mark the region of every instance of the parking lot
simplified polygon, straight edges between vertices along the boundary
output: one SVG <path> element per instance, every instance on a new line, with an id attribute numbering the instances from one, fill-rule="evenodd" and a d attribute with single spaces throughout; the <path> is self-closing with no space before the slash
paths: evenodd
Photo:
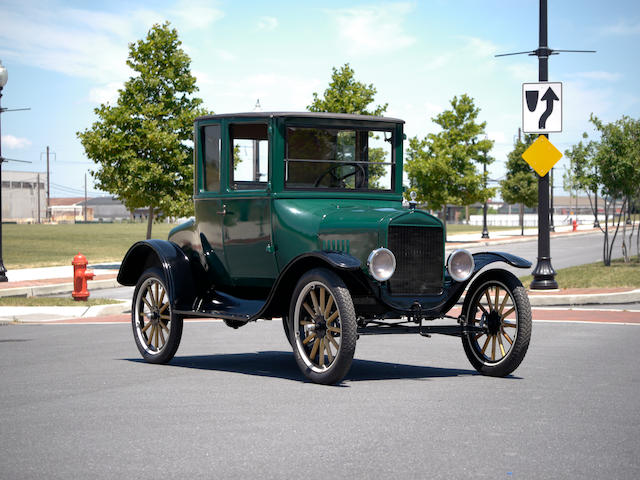
<path id="1" fill-rule="evenodd" d="M 96 325 L 4 325 L 0 327 L 1 421 L 2 478 L 135 478 L 154 476 L 173 478 L 638 478 L 640 474 L 640 376 L 637 357 L 640 334 L 638 325 L 555 323 L 535 322 L 529 354 L 513 376 L 503 379 L 478 376 L 467 361 L 458 338 L 438 336 L 427 339 L 406 335 L 360 338 L 353 367 L 341 386 L 327 387 L 306 382 L 295 363 L 279 321 L 254 323 L 235 331 L 218 322 L 187 322 L 178 354 L 169 366 L 143 364 L 131 337 L 130 325 L 119 323 Z"/>

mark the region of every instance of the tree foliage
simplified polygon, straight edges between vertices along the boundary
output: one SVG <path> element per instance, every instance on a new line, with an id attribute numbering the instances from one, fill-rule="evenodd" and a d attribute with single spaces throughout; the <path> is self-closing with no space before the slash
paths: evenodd
<path id="1" fill-rule="evenodd" d="M 313 92 L 313 102 L 306 108 L 312 112 L 329 112 L 381 116 L 386 111 L 388 104 L 380 105 L 375 106 L 374 110 L 369 110 L 369 105 L 374 102 L 374 98 L 377 91 L 373 84 L 367 85 L 356 80 L 354 76 L 354 70 L 347 63 L 338 69 L 332 66 L 332 72 L 331 81 L 324 92 L 323 97 L 319 97 L 318 93 Z"/>
<path id="2" fill-rule="evenodd" d="M 537 137 L 536 135 L 525 135 L 524 141 L 518 140 L 514 146 L 514 149 L 507 155 L 506 172 L 506 179 L 500 182 L 501 188 L 501 195 L 504 201 L 511 204 L 522 204 L 528 207 L 533 207 L 537 205 L 538 201 L 538 181 L 534 171 L 521 156 L 525 150 L 534 142 Z"/>
<path id="3" fill-rule="evenodd" d="M 613 246 L 626 210 L 632 198 L 638 195 L 640 187 L 640 121 L 624 116 L 615 122 L 605 123 L 592 114 L 590 119 L 600 140 L 588 140 L 586 132 L 583 136 L 585 143 L 581 141 L 564 153 L 570 160 L 570 179 L 574 188 L 584 190 L 588 196 L 600 194 L 604 204 L 605 225 L 600 227 L 604 234 L 603 259 L 605 265 L 610 265 Z M 610 240 L 609 219 L 612 215 L 614 219 L 618 211 L 617 225 Z M 625 234 L 623 231 L 623 255 L 628 260 Z"/>
<path id="4" fill-rule="evenodd" d="M 115 105 L 103 104 L 94 110 L 99 119 L 89 128 L 77 134 L 88 157 L 98 165 L 92 173 L 97 187 L 119 197 L 129 210 L 149 207 L 149 225 L 147 239 L 151 233 L 151 224 L 155 210 L 166 216 L 190 214 L 193 207 L 191 199 L 193 188 L 192 146 L 187 143 L 192 139 L 193 118 L 208 112 L 201 108 L 202 100 L 192 96 L 197 91 L 196 78 L 190 73 L 190 57 L 182 50 L 177 31 L 167 23 L 156 24 L 149 31 L 145 39 L 130 44 L 127 65 L 135 72 L 119 91 L 119 95 Z"/>
<path id="5" fill-rule="evenodd" d="M 476 107 L 472 98 L 465 94 L 451 99 L 451 109 L 438 114 L 432 121 L 441 127 L 441 131 L 429 134 L 423 139 L 416 137 L 410 139 L 405 163 L 412 190 L 416 191 L 418 201 L 425 202 L 430 209 L 438 210 L 448 204 L 467 205 L 487 200 L 495 193 L 495 189 L 486 187 L 487 177 L 477 169 L 477 165 L 490 164 L 494 159 L 488 155 L 493 146 L 493 141 L 486 138 L 485 132 L 486 122 L 477 123 L 480 109 Z"/>

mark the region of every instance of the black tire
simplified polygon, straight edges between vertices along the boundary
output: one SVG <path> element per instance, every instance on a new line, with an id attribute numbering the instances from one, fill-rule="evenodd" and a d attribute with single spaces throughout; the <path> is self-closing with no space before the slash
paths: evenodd
<path id="1" fill-rule="evenodd" d="M 355 351 L 357 335 L 356 317 L 351 295 L 342 280 L 330 270 L 319 268 L 307 272 L 299 281 L 292 295 L 289 318 L 290 337 L 296 362 L 305 376 L 313 382 L 323 384 L 334 384 L 340 382 L 350 369 Z"/>
<path id="2" fill-rule="evenodd" d="M 293 347 L 293 344 L 290 333 L 290 324 L 289 326 L 290 321 L 288 316 L 283 316 L 282 319 L 282 323 L 285 336 L 290 345 Z"/>
<path id="3" fill-rule="evenodd" d="M 164 276 L 159 269 L 152 268 L 145 271 L 138 281 L 133 296 L 131 316 L 134 339 L 143 358 L 149 363 L 162 364 L 169 362 L 174 356 L 179 346 L 181 338 L 183 325 L 183 319 L 173 313 L 169 299 Z"/>
<path id="4" fill-rule="evenodd" d="M 529 345 L 532 327 L 532 319 L 530 303 L 525 289 L 519 280 L 511 273 L 503 270 L 491 270 L 484 273 L 473 282 L 466 295 L 463 307 L 463 313 L 471 325 L 480 326 L 485 329 L 485 333 L 469 333 L 462 336 L 463 347 L 470 362 L 477 371 L 488 376 L 502 377 L 510 374 L 518 367 L 524 358 Z"/>

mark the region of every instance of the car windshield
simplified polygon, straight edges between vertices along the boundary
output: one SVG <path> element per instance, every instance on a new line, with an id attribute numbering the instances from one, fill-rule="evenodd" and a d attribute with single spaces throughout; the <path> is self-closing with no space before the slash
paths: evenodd
<path id="1" fill-rule="evenodd" d="M 391 191 L 393 183 L 393 135 L 391 130 L 293 127 L 287 127 L 287 136 L 285 166 L 286 170 L 285 185 L 287 189 L 319 189 L 369 191 Z"/>

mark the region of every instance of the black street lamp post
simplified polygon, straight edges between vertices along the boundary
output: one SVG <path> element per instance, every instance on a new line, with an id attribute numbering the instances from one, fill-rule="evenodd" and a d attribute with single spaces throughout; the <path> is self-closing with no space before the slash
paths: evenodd
<path id="1" fill-rule="evenodd" d="M 489 235 L 487 227 L 487 199 L 485 199 L 483 206 L 483 227 L 482 234 L 481 238 L 488 239 Z M 484 180 L 484 184 L 485 190 L 487 185 L 487 176 L 486 155 L 485 151 L 485 161 L 483 165 Z"/>
<path id="2" fill-rule="evenodd" d="M 537 264 L 532 273 L 534 278 L 530 285 L 530 289 L 557 289 L 558 285 L 555 279 L 556 273 L 551 264 L 550 250 L 549 199 L 549 173 L 539 178 L 538 185 L 538 255 Z M 596 53 L 592 50 L 568 50 L 552 49 L 548 47 L 547 22 L 547 0 L 540 0 L 539 23 L 539 46 L 536 50 L 495 55 L 498 57 L 525 54 L 539 57 L 539 82 L 548 82 L 548 62 L 549 56 L 561 52 Z M 548 138 L 548 134 L 543 135 Z"/>
<path id="3" fill-rule="evenodd" d="M 533 279 L 530 285 L 530 289 L 557 289 L 558 285 L 555 279 L 556 272 L 551 265 L 550 246 L 549 215 L 549 173 L 539 178 L 538 185 L 538 256 L 536 266 L 532 273 Z M 536 53 L 539 61 L 539 82 L 548 82 L 548 57 L 552 53 L 547 44 L 547 0 L 540 0 L 539 41 L 539 47 Z M 548 134 L 544 135 L 548 138 Z"/>

